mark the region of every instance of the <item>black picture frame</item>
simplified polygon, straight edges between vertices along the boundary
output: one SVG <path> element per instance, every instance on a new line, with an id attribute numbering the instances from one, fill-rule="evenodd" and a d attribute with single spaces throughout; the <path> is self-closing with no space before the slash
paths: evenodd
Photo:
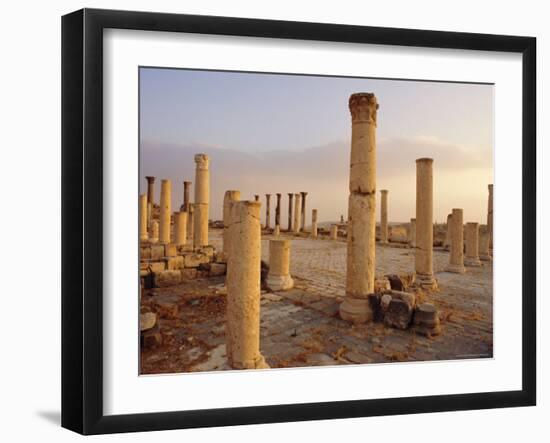
<path id="1" fill-rule="evenodd" d="M 536 405 L 536 38 L 525 37 L 417 30 L 206 16 L 85 9 L 63 16 L 62 21 L 62 426 L 83 434 L 96 434 L 342 418 L 525 406 Z M 522 262 L 522 390 L 493 392 L 299 404 L 291 404 L 107 416 L 103 412 L 102 272 L 103 258 L 103 144 L 103 31 L 108 28 L 307 40 L 508 52 L 522 54 L 523 85 L 522 110 L 523 253 Z"/>

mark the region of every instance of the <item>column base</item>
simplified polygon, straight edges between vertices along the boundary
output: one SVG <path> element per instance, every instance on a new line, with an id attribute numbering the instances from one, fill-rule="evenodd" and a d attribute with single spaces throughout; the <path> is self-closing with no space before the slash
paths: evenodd
<path id="1" fill-rule="evenodd" d="M 374 317 L 374 314 L 368 298 L 355 298 L 347 295 L 339 308 L 340 317 L 344 320 L 354 323 L 364 323 L 372 321 Z"/>
<path id="2" fill-rule="evenodd" d="M 466 270 L 464 266 L 462 265 L 453 264 L 449 264 L 445 269 L 445 272 L 457 273 L 461 274 L 465 273 Z"/>
<path id="3" fill-rule="evenodd" d="M 234 369 L 240 370 L 245 369 L 269 369 L 270 367 L 265 360 L 264 356 L 260 354 L 255 360 L 243 362 L 230 362 L 228 358 L 229 365 Z"/>
<path id="4" fill-rule="evenodd" d="M 474 267 L 478 267 L 482 266 L 481 262 L 479 258 L 480 257 L 465 257 L 464 262 L 465 266 Z"/>
<path id="5" fill-rule="evenodd" d="M 437 282 L 433 275 L 434 274 L 426 274 L 416 273 L 415 284 L 417 286 L 423 289 L 428 290 L 436 290 L 438 287 Z"/>
<path id="6" fill-rule="evenodd" d="M 275 291 L 287 290 L 293 288 L 294 282 L 290 275 L 282 276 L 270 275 L 268 274 L 266 281 L 266 285 L 270 290 Z"/>
<path id="7" fill-rule="evenodd" d="M 480 255 L 479 258 L 481 261 L 492 261 L 492 257 L 491 256 L 487 254 L 488 255 Z"/>

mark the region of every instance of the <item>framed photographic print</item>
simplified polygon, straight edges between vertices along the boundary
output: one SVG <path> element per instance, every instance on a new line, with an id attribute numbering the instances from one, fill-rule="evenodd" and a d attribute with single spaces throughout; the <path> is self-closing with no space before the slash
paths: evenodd
<path id="1" fill-rule="evenodd" d="M 84 9 L 62 17 L 62 168 L 63 172 L 62 426 L 84 434 L 92 434 L 535 405 L 536 400 L 535 273 L 536 245 L 535 38 L 250 19 Z"/>

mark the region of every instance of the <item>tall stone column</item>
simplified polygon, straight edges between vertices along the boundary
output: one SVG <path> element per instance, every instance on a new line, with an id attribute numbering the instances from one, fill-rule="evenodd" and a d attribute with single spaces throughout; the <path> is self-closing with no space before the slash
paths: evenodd
<path id="1" fill-rule="evenodd" d="M 189 203 L 188 208 L 187 232 L 187 238 L 190 242 L 191 246 L 194 242 L 194 219 L 195 221 L 194 214 L 194 205 L 191 203 Z"/>
<path id="2" fill-rule="evenodd" d="M 292 193 L 288 193 L 289 200 L 288 211 L 288 231 L 291 232 L 292 230 L 293 209 L 293 198 L 294 194 Z"/>
<path id="3" fill-rule="evenodd" d="M 381 190 L 381 206 L 380 239 L 381 243 L 388 243 L 388 190 Z"/>
<path id="4" fill-rule="evenodd" d="M 410 221 L 408 234 L 408 238 L 409 246 L 413 248 L 416 247 L 416 218 L 411 218 Z"/>
<path id="5" fill-rule="evenodd" d="M 189 205 L 190 199 L 190 188 L 192 183 L 189 181 L 184 181 L 183 184 L 184 185 L 183 202 L 182 211 L 188 212 Z"/>
<path id="6" fill-rule="evenodd" d="M 376 207 L 376 133 L 378 104 L 375 95 L 371 93 L 359 93 L 351 95 L 349 102 L 349 108 L 352 120 L 351 139 L 349 198 L 348 204 L 346 297 L 340 306 L 340 316 L 345 320 L 355 322 L 366 322 L 373 319 L 373 313 L 369 301 L 369 295 L 374 292 L 375 269 Z"/>
<path id="7" fill-rule="evenodd" d="M 467 222 L 466 225 L 466 247 L 464 263 L 466 266 L 473 267 L 477 267 L 482 265 L 479 258 L 479 237 L 479 224 L 474 222 Z"/>
<path id="8" fill-rule="evenodd" d="M 268 229 L 270 228 L 270 200 L 271 194 L 266 194 L 266 222 L 265 226 L 267 230 Z"/>
<path id="9" fill-rule="evenodd" d="M 225 192 L 223 204 L 223 253 L 227 261 L 229 254 L 231 238 L 229 234 L 231 212 L 231 208 L 234 203 L 241 200 L 240 191 L 236 190 L 229 190 Z"/>
<path id="10" fill-rule="evenodd" d="M 147 204 L 147 226 L 149 231 L 151 230 L 151 226 L 153 219 L 153 204 L 149 202 Z"/>
<path id="11" fill-rule="evenodd" d="M 155 177 L 153 176 L 146 176 L 147 184 L 147 201 L 153 205 L 154 205 L 154 187 Z"/>
<path id="12" fill-rule="evenodd" d="M 266 280 L 266 284 L 269 289 L 273 291 L 278 291 L 291 289 L 293 286 L 293 280 L 290 275 L 289 265 L 290 265 L 290 240 L 270 240 L 269 253 L 269 272 Z"/>
<path id="13" fill-rule="evenodd" d="M 492 259 L 489 253 L 489 237 L 487 227 L 480 228 L 479 235 L 479 257 L 481 261 L 491 261 Z"/>
<path id="14" fill-rule="evenodd" d="M 169 244 L 171 239 L 171 181 L 167 179 L 163 179 L 161 182 L 160 211 L 160 223 L 159 242 L 162 244 Z"/>
<path id="15" fill-rule="evenodd" d="M 147 194 L 141 194 L 139 198 L 139 226 L 140 240 L 144 241 L 148 240 L 147 223 Z"/>
<path id="16" fill-rule="evenodd" d="M 446 229 L 446 233 L 444 243 L 444 250 L 446 250 L 446 251 L 450 250 L 451 244 L 451 224 L 452 214 L 448 214 L 447 218 Z"/>
<path id="17" fill-rule="evenodd" d="M 306 197 L 308 193 L 306 192 L 301 192 L 301 232 L 305 231 L 306 221 Z"/>
<path id="18" fill-rule="evenodd" d="M 464 255 L 463 250 L 464 246 L 463 231 L 463 209 L 453 209 L 450 217 L 448 217 L 447 228 L 450 235 L 450 260 L 448 265 L 445 270 L 448 272 L 461 273 L 465 273 L 464 262 Z"/>
<path id="19" fill-rule="evenodd" d="M 301 220 L 301 195 L 297 192 L 294 197 L 295 199 L 294 212 L 293 231 L 294 233 L 298 233 L 300 232 Z"/>
<path id="20" fill-rule="evenodd" d="M 279 225 L 280 227 L 280 223 L 281 203 L 281 194 L 279 193 L 276 194 L 277 199 L 275 217 L 275 226 Z"/>
<path id="21" fill-rule="evenodd" d="M 338 238 L 338 225 L 334 224 L 332 226 L 331 224 L 330 235 L 330 239 L 335 240 L 339 239 Z"/>
<path id="22" fill-rule="evenodd" d="M 175 222 L 174 229 L 174 242 L 176 246 L 182 246 L 187 244 L 187 223 L 188 213 L 183 211 L 174 213 Z"/>
<path id="23" fill-rule="evenodd" d="M 228 362 L 233 369 L 251 369 L 268 367 L 260 351 L 260 307 L 261 249 L 260 202 L 240 201 L 231 205 L 229 233 L 231 237 L 231 254 L 233 258 L 228 261 L 226 281 L 227 287 L 227 305 L 226 346 Z"/>
<path id="24" fill-rule="evenodd" d="M 488 199 L 488 205 L 487 224 L 487 228 L 489 239 L 489 249 L 493 250 L 493 184 L 489 184 L 488 187 L 489 194 Z"/>
<path id="25" fill-rule="evenodd" d="M 417 222 L 416 233 L 415 267 L 417 283 L 423 288 L 428 289 L 433 289 L 437 288 L 437 283 L 434 277 L 433 270 L 433 159 L 429 158 L 421 158 L 416 160 L 417 170 L 416 193 L 416 218 Z"/>
<path id="26" fill-rule="evenodd" d="M 317 209 L 312 209 L 312 220 L 311 237 L 315 239 L 318 237 L 318 233 L 317 216 Z"/>
<path id="27" fill-rule="evenodd" d="M 194 240 L 193 247 L 198 248 L 208 245 L 209 241 L 208 234 L 209 212 L 210 181 L 209 178 L 209 157 L 205 154 L 196 154 L 194 158 L 196 164 L 195 181 L 194 216 Z"/>

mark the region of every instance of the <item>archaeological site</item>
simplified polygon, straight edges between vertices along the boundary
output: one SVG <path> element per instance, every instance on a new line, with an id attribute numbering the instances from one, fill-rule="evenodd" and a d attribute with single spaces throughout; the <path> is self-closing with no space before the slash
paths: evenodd
<path id="1" fill-rule="evenodd" d="M 274 160 L 262 170 L 244 156 L 237 159 L 222 149 L 186 147 L 176 161 L 165 160 L 175 172 L 163 172 L 164 161 L 141 161 L 139 207 L 139 328 L 141 352 L 140 374 L 158 374 L 232 370 L 251 370 L 485 358 L 493 357 L 493 199 L 492 170 L 479 179 L 457 181 L 452 164 L 468 169 L 452 157 L 456 147 L 418 136 L 418 151 L 402 140 L 400 145 L 414 156 L 400 158 L 398 146 L 389 158 L 390 143 L 388 133 L 398 116 L 386 110 L 383 96 L 392 104 L 388 91 L 371 88 L 375 93 L 350 91 L 337 97 L 342 106 L 330 111 L 346 122 L 342 133 L 347 143 L 318 150 L 340 160 L 320 164 L 318 151 L 305 151 L 288 164 L 291 172 Z M 227 118 L 233 126 L 237 121 L 222 104 L 211 116 L 212 120 Z M 312 127 L 306 122 L 295 138 Z M 230 133 L 224 122 L 211 122 Z M 332 174 L 338 174 L 339 185 L 332 184 Z M 245 130 L 255 134 L 257 129 L 247 124 Z M 385 172 L 395 165 L 399 173 Z M 320 116 L 316 124 L 323 126 L 325 121 Z M 319 170 L 316 179 L 309 168 Z"/>

